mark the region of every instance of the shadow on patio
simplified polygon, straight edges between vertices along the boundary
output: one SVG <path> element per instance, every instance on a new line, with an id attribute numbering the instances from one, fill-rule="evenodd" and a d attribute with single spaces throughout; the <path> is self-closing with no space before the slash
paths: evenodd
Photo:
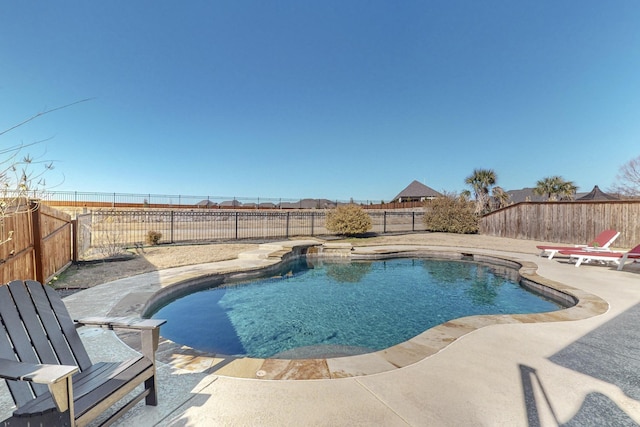
<path id="1" fill-rule="evenodd" d="M 640 402 L 640 380 L 638 376 L 640 369 L 640 330 L 637 326 L 640 322 L 640 303 L 627 310 L 553 355 L 548 359 L 556 364 L 618 387 L 627 397 Z M 519 364 L 527 417 L 529 426 L 542 426 L 543 412 L 551 416 L 557 425 L 568 426 L 583 426 L 587 425 L 600 426 L 608 425 L 623 426 L 634 426 L 638 425 L 614 399 L 598 391 L 589 392 L 584 399 L 578 412 L 567 422 L 561 424 L 557 415 L 558 408 L 554 406 L 554 396 L 549 395 L 541 377 L 535 368 Z"/>

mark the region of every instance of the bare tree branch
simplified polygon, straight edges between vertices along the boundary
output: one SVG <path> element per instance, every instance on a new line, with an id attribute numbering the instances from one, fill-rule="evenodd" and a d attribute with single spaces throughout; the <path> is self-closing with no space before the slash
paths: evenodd
<path id="1" fill-rule="evenodd" d="M 54 161 L 42 158 L 46 155 L 46 148 L 41 155 L 34 157 L 29 153 L 23 154 L 25 149 L 47 141 L 51 138 L 27 143 L 21 143 L 0 149 L 0 221 L 6 217 L 32 208 L 29 199 L 37 198 L 46 188 L 45 174 L 54 168 Z M 94 99 L 88 98 L 53 108 L 44 110 L 7 129 L 0 131 L 0 137 L 44 115 Z M 0 240 L 5 241 L 0 235 Z M 38 166 L 37 170 L 33 169 Z"/>
<path id="2" fill-rule="evenodd" d="M 61 106 L 50 109 L 45 110 L 36 114 L 17 124 L 3 131 L 0 131 L 0 136 L 1 136 L 37 118 L 50 113 L 56 111 L 81 103 L 89 101 L 96 98 L 87 98 L 82 100 L 77 101 Z M 31 145 L 33 144 L 28 144 Z"/>
<path id="3" fill-rule="evenodd" d="M 630 160 L 620 167 L 619 171 L 616 178 L 619 181 L 613 185 L 609 191 L 630 197 L 640 196 L 640 156 Z"/>

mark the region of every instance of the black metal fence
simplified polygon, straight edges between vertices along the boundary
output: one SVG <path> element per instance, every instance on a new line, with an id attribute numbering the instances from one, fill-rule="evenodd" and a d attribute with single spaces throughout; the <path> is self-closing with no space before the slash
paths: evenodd
<path id="1" fill-rule="evenodd" d="M 98 248 L 108 246 L 132 247 L 146 243 L 149 232 L 161 233 L 160 243 L 189 243 L 238 240 L 287 238 L 297 236 L 325 236 L 333 234 L 325 228 L 326 211 L 239 211 L 217 210 L 196 211 L 178 210 L 97 210 L 90 213 L 78 216 L 78 228 L 82 229 L 85 241 L 77 243 L 81 251 L 86 250 L 90 247 Z M 386 233 L 424 231 L 423 213 L 407 211 L 369 211 L 373 226 L 371 231 L 375 233 Z"/>

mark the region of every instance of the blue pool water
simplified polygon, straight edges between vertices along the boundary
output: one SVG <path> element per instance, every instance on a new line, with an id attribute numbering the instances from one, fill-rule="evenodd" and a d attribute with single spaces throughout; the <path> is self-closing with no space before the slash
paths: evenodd
<path id="1" fill-rule="evenodd" d="M 153 317 L 169 320 L 162 328 L 162 335 L 175 342 L 212 353 L 261 358 L 297 358 L 326 357 L 364 353 L 383 349 L 407 340 L 430 328 L 452 319 L 477 314 L 509 314 L 543 312 L 557 310 L 560 306 L 527 291 L 518 284 L 518 274 L 511 269 L 472 262 L 414 258 L 354 262 L 302 259 L 288 266 L 281 276 L 204 290 L 176 299 L 155 312 Z"/>

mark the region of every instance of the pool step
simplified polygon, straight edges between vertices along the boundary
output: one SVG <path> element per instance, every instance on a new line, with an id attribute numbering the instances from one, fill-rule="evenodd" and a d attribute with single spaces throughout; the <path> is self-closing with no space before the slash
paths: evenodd
<path id="1" fill-rule="evenodd" d="M 322 246 L 321 252 L 327 253 L 331 255 L 335 255 L 338 254 L 342 256 L 351 252 L 352 245 L 348 243 L 324 243 L 313 240 L 292 240 L 288 241 L 260 244 L 258 249 L 244 252 L 238 255 L 238 259 L 256 259 L 279 258 L 298 247 Z M 328 251 L 323 248 L 329 247 Z"/>
<path id="2" fill-rule="evenodd" d="M 351 243 L 324 243 L 321 248 L 320 251 L 322 255 L 334 256 L 345 257 L 350 257 L 353 247 Z"/>
<path id="3" fill-rule="evenodd" d="M 243 253 L 238 254 L 238 259 L 267 259 L 272 252 L 274 252 L 274 249 L 264 249 L 260 248 L 254 250 L 242 252 Z"/>

